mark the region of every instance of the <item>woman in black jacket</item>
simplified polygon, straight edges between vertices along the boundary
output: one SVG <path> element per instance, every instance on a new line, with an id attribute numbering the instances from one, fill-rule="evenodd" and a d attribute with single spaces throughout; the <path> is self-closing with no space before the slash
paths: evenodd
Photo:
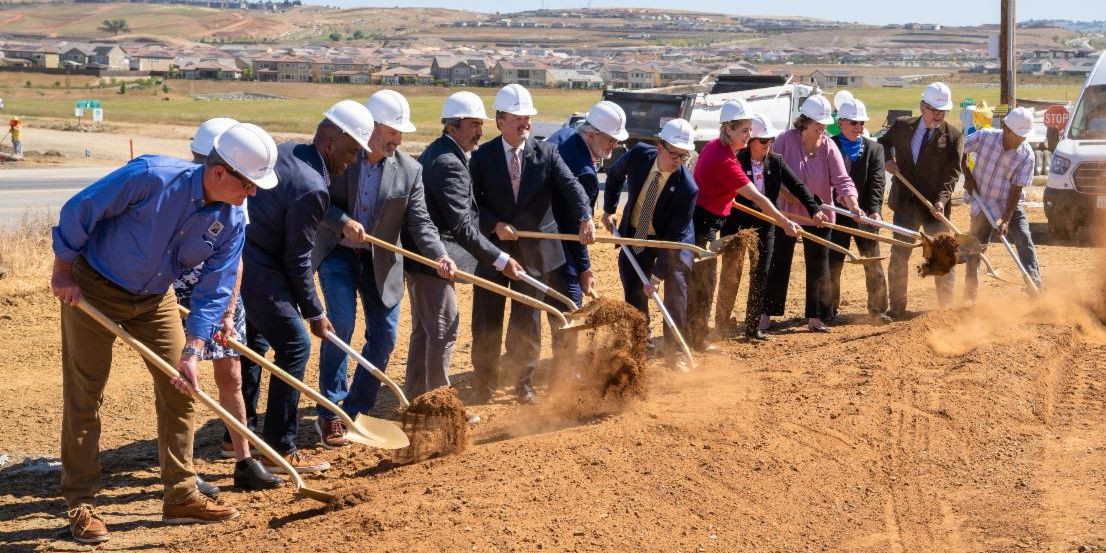
<path id="1" fill-rule="evenodd" d="M 754 114 L 752 121 L 752 138 L 747 148 L 737 153 L 737 159 L 753 185 L 773 203 L 777 201 L 782 186 L 801 202 L 811 216 L 820 219 L 824 218 L 819 209 L 820 201 L 799 179 L 779 155 L 771 152 L 772 144 L 779 132 L 764 115 Z M 768 318 L 764 313 L 766 282 L 775 236 L 775 226 L 734 209 L 727 219 L 722 232 L 723 236 L 735 234 L 742 229 L 754 229 L 757 234 L 758 255 L 755 267 L 751 271 L 749 293 L 745 321 L 745 336 L 750 339 L 765 340 Z M 716 318 L 717 327 L 721 329 L 728 321 L 735 302 L 745 251 L 736 251 L 722 256 Z M 751 208 L 756 209 L 748 200 L 738 196 L 737 201 Z"/>

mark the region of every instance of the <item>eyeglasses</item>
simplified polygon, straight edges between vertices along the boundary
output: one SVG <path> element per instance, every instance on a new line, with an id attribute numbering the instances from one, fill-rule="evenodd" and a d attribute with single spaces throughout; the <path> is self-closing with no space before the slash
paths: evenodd
<path id="1" fill-rule="evenodd" d="M 677 159 L 682 162 L 685 162 L 690 159 L 691 153 L 689 152 L 685 152 L 681 154 L 671 149 L 667 144 L 662 142 L 662 146 L 668 154 L 672 157 Z"/>
<path id="2" fill-rule="evenodd" d="M 765 138 L 761 137 L 763 138 L 757 138 L 755 139 L 759 144 L 764 145 L 772 144 L 774 142 L 775 138 L 767 137 L 769 138 Z"/>
<path id="3" fill-rule="evenodd" d="M 863 126 L 865 122 L 859 121 L 843 119 L 839 119 L 839 126 L 847 125 L 852 126 Z"/>
<path id="4" fill-rule="evenodd" d="M 934 113 L 934 114 L 938 114 L 943 115 L 947 113 L 947 110 L 940 110 L 935 108 L 924 102 L 922 104 L 923 108 Z"/>
<path id="5" fill-rule="evenodd" d="M 249 193 L 256 187 L 256 183 L 239 173 L 228 165 L 224 165 L 224 167 L 230 175 L 239 180 L 245 192 Z"/>

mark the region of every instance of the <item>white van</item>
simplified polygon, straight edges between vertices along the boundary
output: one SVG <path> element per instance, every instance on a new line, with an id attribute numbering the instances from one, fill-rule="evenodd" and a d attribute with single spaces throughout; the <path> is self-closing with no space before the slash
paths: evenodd
<path id="1" fill-rule="evenodd" d="M 1063 239 L 1071 238 L 1081 227 L 1094 223 L 1099 214 L 1106 214 L 1106 52 L 1104 52 L 1091 71 L 1075 105 L 1074 111 L 1052 155 L 1044 197 L 1045 209 L 1050 235 Z"/>

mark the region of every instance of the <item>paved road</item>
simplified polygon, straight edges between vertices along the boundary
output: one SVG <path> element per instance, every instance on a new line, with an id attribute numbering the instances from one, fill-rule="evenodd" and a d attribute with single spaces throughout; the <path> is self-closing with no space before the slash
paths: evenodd
<path id="1" fill-rule="evenodd" d="M 16 225 L 26 216 L 43 214 L 53 218 L 63 203 L 77 191 L 98 179 L 110 171 L 112 167 L 84 167 L 72 168 L 61 168 L 11 169 L 0 170 L 0 226 L 8 227 Z"/>

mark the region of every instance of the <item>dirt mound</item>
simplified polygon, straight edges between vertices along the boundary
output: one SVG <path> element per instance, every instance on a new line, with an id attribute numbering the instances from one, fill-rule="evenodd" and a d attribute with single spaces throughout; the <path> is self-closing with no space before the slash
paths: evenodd
<path id="1" fill-rule="evenodd" d="M 919 275 L 923 277 L 930 276 L 942 276 L 948 274 L 957 264 L 959 256 L 959 245 L 955 237 L 948 233 L 940 233 L 930 237 L 929 246 L 924 246 L 924 251 L 929 253 L 924 262 L 918 269 Z"/>
<path id="2" fill-rule="evenodd" d="M 645 316 L 636 309 L 623 301 L 600 298 L 582 308 L 580 314 L 593 329 L 589 331 L 584 345 L 578 349 L 577 357 L 574 364 L 586 388 L 602 398 L 622 399 L 645 396 L 644 373 L 648 333 Z"/>
<path id="3" fill-rule="evenodd" d="M 449 387 L 440 387 L 416 397 L 402 416 L 402 424 L 411 441 L 411 445 L 396 452 L 394 460 L 398 462 L 412 462 L 434 457 L 461 453 L 468 445 L 468 427 L 465 406 L 455 390 Z"/>

